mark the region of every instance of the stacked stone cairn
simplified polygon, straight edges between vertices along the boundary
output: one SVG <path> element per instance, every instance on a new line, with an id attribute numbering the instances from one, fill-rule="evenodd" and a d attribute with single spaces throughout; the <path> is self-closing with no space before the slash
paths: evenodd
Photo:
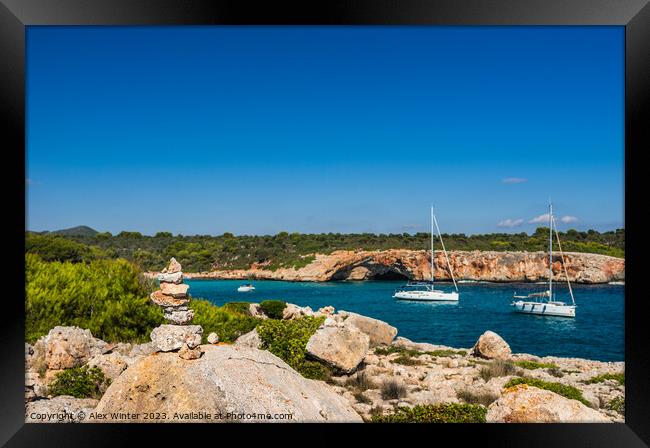
<path id="1" fill-rule="evenodd" d="M 200 325 L 189 325 L 194 316 L 194 311 L 188 308 L 190 299 L 187 293 L 190 285 L 183 284 L 183 276 L 181 264 L 177 262 L 175 258 L 171 258 L 169 265 L 157 276 L 160 283 L 160 289 L 151 293 L 150 298 L 153 303 L 163 308 L 165 318 L 170 324 L 164 324 L 152 330 L 151 337 L 155 349 L 162 352 L 179 351 L 179 356 L 184 359 L 198 359 L 203 354 L 200 347 L 203 330 Z"/>

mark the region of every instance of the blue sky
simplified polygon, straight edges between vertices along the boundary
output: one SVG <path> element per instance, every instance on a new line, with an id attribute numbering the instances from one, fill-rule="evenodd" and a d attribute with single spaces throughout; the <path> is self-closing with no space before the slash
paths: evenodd
<path id="1" fill-rule="evenodd" d="M 162 230 L 185 234 L 271 234 L 279 232 L 427 232 L 429 205 L 434 202 L 443 233 L 532 232 L 539 224 L 529 222 L 543 213 L 551 196 L 562 228 L 609 230 L 623 227 L 624 177 L 624 28 L 614 27 L 29 27 L 27 33 L 27 229 L 51 230 L 85 224 L 101 231 L 131 230 L 151 234 Z"/>

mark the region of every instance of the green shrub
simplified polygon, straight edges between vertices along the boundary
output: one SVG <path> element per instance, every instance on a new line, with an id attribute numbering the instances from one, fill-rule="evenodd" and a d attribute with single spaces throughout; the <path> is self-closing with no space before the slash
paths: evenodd
<path id="1" fill-rule="evenodd" d="M 105 257 L 103 251 L 97 247 L 93 247 L 78 243 L 70 239 L 57 235 L 43 235 L 31 233 L 27 233 L 25 239 L 25 252 L 37 255 L 44 261 L 68 261 L 76 263 L 84 261 L 89 261 Z"/>
<path id="2" fill-rule="evenodd" d="M 513 375 L 517 372 L 517 370 L 512 362 L 503 360 L 499 360 L 497 359 L 486 365 L 480 369 L 479 374 L 484 381 L 487 382 L 492 378 Z"/>
<path id="3" fill-rule="evenodd" d="M 616 397 L 608 402 L 605 406 L 606 409 L 612 410 L 617 412 L 625 416 L 625 401 L 623 397 Z"/>
<path id="4" fill-rule="evenodd" d="M 563 371 L 561 369 L 557 368 L 550 368 L 546 371 L 551 375 L 560 378 L 562 378 L 564 375 Z"/>
<path id="5" fill-rule="evenodd" d="M 467 354 L 466 351 L 460 350 L 442 349 L 440 350 L 429 351 L 425 352 L 425 353 L 435 357 L 443 357 L 460 356 L 464 356 Z"/>
<path id="6" fill-rule="evenodd" d="M 504 389 L 518 385 L 524 384 L 542 389 L 548 390 L 569 399 L 573 399 L 579 401 L 587 406 L 591 407 L 592 406 L 583 396 L 581 391 L 575 387 L 553 382 L 547 382 L 542 380 L 530 378 L 524 378 L 521 377 L 517 378 L 513 378 L 504 385 Z"/>
<path id="7" fill-rule="evenodd" d="M 275 319 L 282 319 L 284 309 L 285 309 L 287 304 L 283 301 L 273 300 L 265 300 L 260 303 L 260 307 L 263 312 L 270 318 Z"/>
<path id="8" fill-rule="evenodd" d="M 67 369 L 57 374 L 54 380 L 49 387 L 49 393 L 54 396 L 67 395 L 77 398 L 100 398 L 110 383 L 110 379 L 106 379 L 101 369 L 97 367 L 82 366 L 82 367 Z"/>
<path id="9" fill-rule="evenodd" d="M 224 342 L 234 342 L 238 337 L 251 331 L 256 327 L 260 320 L 252 317 L 239 311 L 236 306 L 229 306 L 226 304 L 221 307 L 217 306 L 206 300 L 198 299 L 194 299 L 189 303 L 189 307 L 196 312 L 191 324 L 203 326 L 203 343 L 207 343 L 207 336 L 214 331 L 219 337 L 219 341 Z"/>
<path id="10" fill-rule="evenodd" d="M 409 366 L 420 365 L 424 364 L 424 362 L 418 359 L 407 354 L 403 354 L 392 360 L 393 363 Z"/>
<path id="11" fill-rule="evenodd" d="M 457 397 L 465 402 L 469 404 L 479 404 L 487 407 L 488 406 L 500 397 L 496 394 L 492 393 L 488 391 L 479 392 L 475 392 L 467 389 L 462 389 L 464 390 L 457 391 Z"/>
<path id="12" fill-rule="evenodd" d="M 148 296 L 151 291 L 151 282 L 143 278 L 136 266 L 122 259 L 112 260 L 98 260 L 87 263 L 55 262 L 44 262 L 38 255 L 26 254 L 25 277 L 25 337 L 28 342 L 32 343 L 58 325 L 79 327 L 90 330 L 94 336 L 110 342 L 148 342 L 151 330 L 163 322 L 163 311 L 151 303 Z"/>
<path id="13" fill-rule="evenodd" d="M 258 333 L 262 342 L 262 348 L 266 349 L 282 359 L 293 368 L 307 378 L 319 379 L 311 375 L 319 376 L 324 371 L 312 363 L 316 361 L 307 362 L 307 355 L 306 346 L 310 338 L 324 321 L 324 317 L 317 318 L 308 316 L 299 319 L 286 321 L 269 319 L 265 320 L 261 320 L 257 328 Z"/>
<path id="14" fill-rule="evenodd" d="M 412 408 L 404 407 L 398 408 L 394 413 L 384 416 L 377 414 L 372 415 L 372 422 L 379 423 L 485 423 L 485 418 L 487 411 L 486 407 L 470 404 L 445 403 L 434 405 L 419 405 Z"/>
<path id="15" fill-rule="evenodd" d="M 381 347 L 376 347 L 374 353 L 378 355 L 388 355 L 392 354 L 397 353 L 401 355 L 412 356 L 419 356 L 425 353 L 419 351 L 396 346 L 379 346 Z"/>
<path id="16" fill-rule="evenodd" d="M 394 380 L 390 380 L 383 383 L 381 389 L 381 395 L 384 400 L 399 399 L 404 397 L 407 395 L 407 391 L 404 385 Z"/>
<path id="17" fill-rule="evenodd" d="M 251 302 L 228 302 L 223 305 L 223 309 L 226 310 L 239 313 L 250 316 L 250 309 L 249 309 Z"/>
<path id="18" fill-rule="evenodd" d="M 556 365 L 551 363 L 541 363 L 533 361 L 527 360 L 522 360 L 516 361 L 513 364 L 519 367 L 530 370 L 534 370 L 542 368 L 555 369 L 560 368 Z"/>
<path id="19" fill-rule="evenodd" d="M 333 373 L 331 368 L 327 365 L 318 361 L 308 360 L 304 360 L 302 365 L 298 371 L 303 377 L 311 379 L 324 381 L 330 384 L 331 378 Z"/>
<path id="20" fill-rule="evenodd" d="M 613 374 L 608 373 L 600 375 L 591 378 L 584 383 L 587 384 L 591 384 L 603 382 L 607 380 L 613 380 L 617 381 L 621 385 L 625 385 L 625 378 L 624 373 L 619 373 Z"/>

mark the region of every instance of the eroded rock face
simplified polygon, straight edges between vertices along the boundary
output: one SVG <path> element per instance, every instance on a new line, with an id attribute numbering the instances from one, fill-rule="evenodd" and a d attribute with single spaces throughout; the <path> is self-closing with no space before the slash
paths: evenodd
<path id="1" fill-rule="evenodd" d="M 312 356 L 331 365 L 340 370 L 346 372 L 353 372 L 362 361 L 366 355 L 370 346 L 370 337 L 352 325 L 342 327 L 323 327 L 318 329 L 310 338 L 306 347 L 307 352 Z"/>
<path id="2" fill-rule="evenodd" d="M 33 348 L 34 353 L 30 359 L 43 359 L 48 370 L 58 370 L 76 367 L 80 366 L 86 363 L 92 356 L 103 353 L 107 347 L 107 343 L 99 339 L 93 337 L 90 330 L 74 327 L 56 326 L 47 335 L 39 339 L 35 344 Z"/>
<path id="3" fill-rule="evenodd" d="M 169 420 L 176 413 L 208 413 L 212 415 L 232 413 L 236 415 L 246 414 L 252 416 L 249 420 L 231 416 L 230 421 L 252 422 L 256 421 L 297 422 L 361 422 L 361 418 L 350 406 L 345 399 L 329 389 L 324 383 L 304 378 L 283 361 L 269 352 L 246 347 L 205 345 L 200 348 L 205 352 L 201 358 L 187 361 L 172 353 L 159 353 L 142 359 L 126 371 L 109 387 L 96 408 L 97 412 L 166 413 L 169 419 L 159 421 L 206 421 L 200 417 L 183 420 Z M 268 420 L 263 417 L 270 414 L 292 414 L 291 420 Z M 214 423 L 228 421 L 213 419 Z"/>
<path id="4" fill-rule="evenodd" d="M 250 269 L 236 270 L 219 270 L 185 275 L 191 278 L 247 279 L 265 279 L 295 281 L 366 280 L 389 276 L 409 278 L 415 280 L 423 280 L 431 278 L 430 252 L 423 250 L 419 251 L 399 249 L 380 251 L 335 251 L 330 254 L 316 254 L 314 261 L 301 269 L 283 268 L 272 271 L 260 266 L 254 266 Z M 548 275 L 548 254 L 543 252 L 453 251 L 449 252 L 450 261 L 456 279 L 503 282 L 514 281 L 545 281 Z M 574 283 L 602 283 L 625 280 L 625 259 L 596 254 L 566 252 L 565 257 L 569 279 Z M 442 251 L 435 251 L 435 278 L 442 280 L 451 280 L 446 260 Z M 565 279 L 560 255 L 553 259 L 554 278 L 558 280 Z"/>
<path id="5" fill-rule="evenodd" d="M 489 406 L 486 418 L 487 422 L 494 423 L 605 423 L 612 422 L 607 417 L 575 400 L 571 400 L 549 391 L 526 385 L 518 385 L 506 390 L 500 398 Z"/>
<path id="6" fill-rule="evenodd" d="M 473 348 L 473 355 L 488 359 L 509 359 L 511 355 L 511 350 L 509 345 L 497 334 L 491 331 L 487 331 L 481 335 Z"/>
<path id="7" fill-rule="evenodd" d="M 375 347 L 381 345 L 390 345 L 395 337 L 398 329 L 380 320 L 354 313 L 348 312 L 347 317 L 344 322 L 345 326 L 353 325 L 367 335 L 368 335 L 370 347 Z"/>
<path id="8" fill-rule="evenodd" d="M 151 337 L 153 345 L 157 350 L 164 352 L 179 350 L 185 343 L 190 349 L 200 345 L 203 331 L 202 327 L 198 325 L 184 325 L 186 326 L 164 324 L 153 329 L 151 333 Z"/>
<path id="9" fill-rule="evenodd" d="M 99 400 L 88 398 L 80 399 L 69 396 L 58 396 L 51 399 L 37 400 L 26 404 L 26 416 L 25 421 L 28 423 L 77 423 L 85 421 L 97 404 Z"/>

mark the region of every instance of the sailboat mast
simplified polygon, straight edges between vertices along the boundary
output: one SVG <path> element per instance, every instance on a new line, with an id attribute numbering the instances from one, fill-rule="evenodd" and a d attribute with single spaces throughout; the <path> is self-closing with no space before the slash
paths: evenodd
<path id="1" fill-rule="evenodd" d="M 431 231 L 430 235 L 431 255 L 431 281 L 433 285 L 434 279 L 434 253 L 433 232 L 433 228 L 434 224 L 433 220 L 434 218 L 433 205 L 431 205 Z"/>
<path id="2" fill-rule="evenodd" d="M 549 300 L 552 300 L 552 280 L 553 276 L 552 265 L 552 235 L 553 219 L 552 204 L 549 199 Z"/>

